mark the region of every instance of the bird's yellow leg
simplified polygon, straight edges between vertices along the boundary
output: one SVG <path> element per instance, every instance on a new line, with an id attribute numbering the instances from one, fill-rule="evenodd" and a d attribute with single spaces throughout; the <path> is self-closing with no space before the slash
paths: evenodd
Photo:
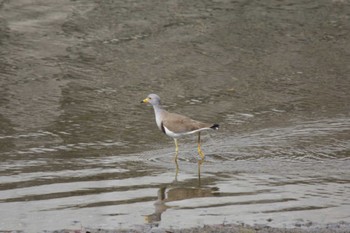
<path id="1" fill-rule="evenodd" d="M 176 167 L 175 174 L 175 181 L 177 181 L 177 180 L 179 169 L 178 161 L 176 159 L 175 162 Z"/>
<path id="2" fill-rule="evenodd" d="M 198 153 L 202 160 L 204 160 L 205 155 L 204 154 L 201 149 L 200 144 L 201 141 L 200 136 L 200 132 L 198 132 Z"/>
<path id="3" fill-rule="evenodd" d="M 174 138 L 175 146 L 175 156 L 174 160 L 177 165 L 178 151 L 178 145 L 177 140 L 178 139 Z"/>

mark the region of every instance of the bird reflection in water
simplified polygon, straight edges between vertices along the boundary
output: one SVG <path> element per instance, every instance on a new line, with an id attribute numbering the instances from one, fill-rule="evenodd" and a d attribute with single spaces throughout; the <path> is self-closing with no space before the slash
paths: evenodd
<path id="1" fill-rule="evenodd" d="M 220 195 L 217 187 L 201 187 L 201 174 L 200 176 L 201 169 L 201 165 L 203 164 L 203 160 L 198 160 L 198 181 L 197 185 L 193 185 L 193 180 L 185 181 L 180 183 L 177 181 L 178 169 L 178 165 L 176 162 L 176 170 L 175 179 L 173 183 L 167 185 L 163 185 L 159 188 L 157 196 L 157 201 L 154 203 L 155 209 L 154 213 L 145 216 L 145 222 L 150 224 L 156 227 L 160 224 L 162 215 L 167 209 L 172 207 L 167 205 L 168 202 L 179 201 L 189 199 L 205 197 L 211 197 Z"/>

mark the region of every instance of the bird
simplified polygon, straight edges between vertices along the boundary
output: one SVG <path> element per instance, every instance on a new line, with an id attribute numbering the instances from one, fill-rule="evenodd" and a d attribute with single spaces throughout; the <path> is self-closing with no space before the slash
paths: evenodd
<path id="1" fill-rule="evenodd" d="M 178 154 L 179 148 L 177 139 L 183 136 L 198 133 L 198 148 L 197 146 L 198 152 L 202 162 L 204 160 L 205 156 L 201 149 L 201 140 L 200 135 L 201 131 L 208 130 L 219 130 L 219 124 L 215 124 L 205 123 L 200 121 L 194 120 L 186 116 L 175 113 L 170 113 L 164 109 L 161 103 L 160 97 L 156 94 L 150 94 L 140 103 L 151 104 L 154 109 L 156 123 L 159 129 L 165 134 L 170 137 L 174 139 L 175 147 L 175 162 L 177 163 Z"/>

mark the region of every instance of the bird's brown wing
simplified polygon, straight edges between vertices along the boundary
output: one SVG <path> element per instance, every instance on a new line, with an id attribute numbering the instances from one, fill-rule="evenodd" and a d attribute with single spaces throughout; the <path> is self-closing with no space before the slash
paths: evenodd
<path id="1" fill-rule="evenodd" d="M 179 114 L 167 112 L 164 116 L 162 124 L 169 130 L 175 133 L 183 133 L 192 131 L 197 130 L 203 128 L 207 128 L 211 127 L 211 124 L 209 124 L 194 120 L 188 117 Z"/>

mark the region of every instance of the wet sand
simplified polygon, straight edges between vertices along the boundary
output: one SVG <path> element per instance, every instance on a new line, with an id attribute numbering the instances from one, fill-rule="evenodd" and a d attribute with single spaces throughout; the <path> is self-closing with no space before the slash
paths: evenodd
<path id="1" fill-rule="evenodd" d="M 253 232 L 256 228 L 264 232 L 349 232 L 350 152 L 350 62 L 350 5 L 346 0 L 295 1 L 228 1 L 224 0 L 204 1 L 155 1 L 32 0 L 0 1 L 0 230 L 34 232 L 74 229 L 84 226 L 90 229 L 127 229 L 138 231 L 213 232 Z M 194 138 L 180 140 L 180 171 L 176 176 L 173 161 L 173 142 L 156 129 L 152 110 L 138 103 L 151 92 L 155 92 L 161 96 L 167 109 L 204 121 L 221 123 L 220 131 L 203 136 L 203 149 L 207 157 L 198 176 Z"/>

